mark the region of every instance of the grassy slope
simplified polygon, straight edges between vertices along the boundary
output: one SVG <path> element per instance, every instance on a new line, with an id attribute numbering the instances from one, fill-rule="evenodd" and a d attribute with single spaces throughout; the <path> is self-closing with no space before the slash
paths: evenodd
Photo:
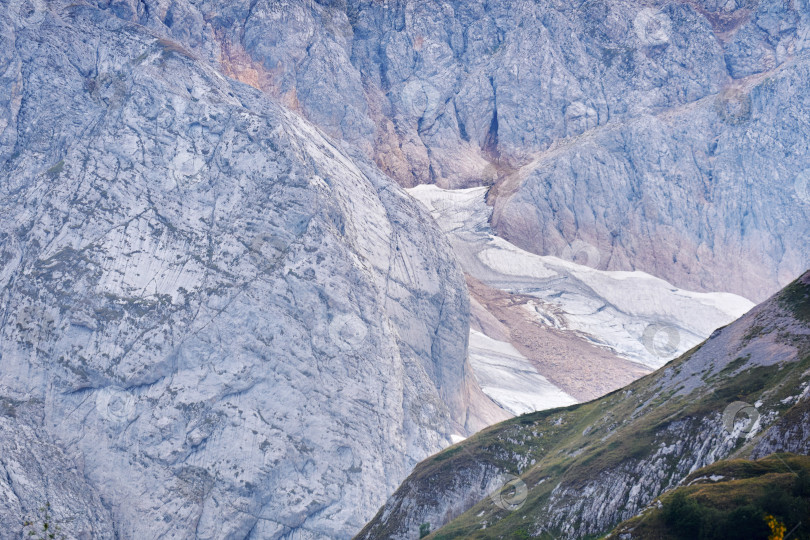
<path id="1" fill-rule="evenodd" d="M 629 459 L 645 457 L 654 445 L 659 429 L 669 422 L 688 417 L 698 417 L 723 409 L 729 403 L 737 400 L 752 403 L 760 399 L 765 389 L 776 389 L 773 402 L 786 398 L 799 386 L 800 374 L 810 368 L 810 356 L 805 356 L 801 369 L 789 372 L 787 378 L 780 377 L 785 371 L 776 366 L 751 369 L 721 383 L 716 393 L 670 399 L 666 396 L 651 396 L 655 380 L 654 375 L 638 381 L 627 388 L 585 405 L 523 416 L 500 428 L 481 435 L 473 452 L 484 452 L 507 470 L 512 468 L 508 460 L 497 459 L 504 449 L 536 458 L 536 464 L 520 476 L 529 488 L 529 495 L 519 512 L 505 512 L 486 499 L 428 538 L 446 540 L 457 538 L 529 538 L 535 527 L 527 527 L 522 516 L 543 508 L 550 492 L 562 481 L 573 485 L 582 484 L 602 470 L 616 467 Z M 610 419 L 631 418 L 639 401 L 649 397 L 655 397 L 649 411 L 611 431 Z M 564 420 L 564 427 L 554 427 L 559 418 Z M 582 435 L 587 428 L 592 428 L 586 435 Z M 745 439 L 739 439 L 741 449 Z M 481 529 L 485 521 L 488 528 Z M 450 452 L 461 453 L 451 448 Z"/>
<path id="2" fill-rule="evenodd" d="M 768 539 L 775 531 L 777 523 L 782 525 L 783 533 L 797 539 L 810 537 L 810 469 L 810 457 L 791 454 L 776 454 L 756 461 L 738 459 L 718 462 L 693 473 L 683 481 L 683 485 L 663 495 L 649 508 L 637 516 L 620 524 L 607 538 L 654 538 L 664 540 L 679 540 L 683 538 L 725 539 L 730 538 Z M 769 527 L 769 517 L 773 519 Z"/>
<path id="3" fill-rule="evenodd" d="M 810 379 L 810 339 L 789 334 L 777 337 L 780 342 L 789 341 L 799 352 L 797 365 L 756 365 L 746 368 L 747 357 L 736 358 L 722 369 L 700 376 L 705 384 L 688 391 L 671 382 L 705 344 L 701 344 L 658 371 L 595 401 L 566 408 L 534 413 L 512 419 L 487 429 L 421 463 L 399 490 L 422 497 L 428 492 L 439 492 L 474 468 L 489 467 L 519 475 L 528 487 L 528 496 L 519 511 L 509 512 L 499 508 L 487 497 L 428 537 L 435 540 L 490 538 L 536 538 L 547 511 L 552 490 L 563 484 L 570 488 L 582 487 L 605 471 L 615 470 L 632 461 L 641 462 L 663 444 L 676 444 L 668 428 L 683 425 L 688 430 L 696 430 L 710 418 L 715 425 L 719 414 L 732 401 L 759 402 L 775 419 L 788 414 L 794 405 L 781 403 Z M 786 309 L 797 320 L 810 323 L 810 277 L 809 273 L 781 293 L 774 301 L 777 311 Z M 384 508 L 363 532 L 374 538 L 383 538 L 398 527 L 398 518 L 384 517 Z M 783 329 L 752 324 L 744 340 L 753 341 Z M 665 467 L 670 485 L 675 485 L 686 473 L 676 476 L 678 455 L 674 453 Z M 732 454 L 751 448 L 753 443 L 740 437 Z M 600 534 L 606 533 L 620 520 L 616 520 Z M 396 516 L 398 509 L 387 508 L 389 514 Z"/>

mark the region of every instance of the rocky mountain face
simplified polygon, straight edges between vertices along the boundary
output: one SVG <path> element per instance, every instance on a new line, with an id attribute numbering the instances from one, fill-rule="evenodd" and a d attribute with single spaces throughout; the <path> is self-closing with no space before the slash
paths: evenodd
<path id="1" fill-rule="evenodd" d="M 726 458 L 758 458 L 773 452 L 808 452 L 807 414 L 810 402 L 810 271 L 790 286 L 665 367 L 609 395 L 586 404 L 525 415 L 487 429 L 420 464 L 357 538 L 361 539 L 412 538 L 431 530 L 430 538 L 579 538 L 607 534 L 621 521 L 632 518 L 665 491 L 675 487 L 695 470 Z"/>
<path id="2" fill-rule="evenodd" d="M 354 150 L 346 150 L 300 116 L 278 105 L 258 90 L 228 78 L 190 48 L 129 20 L 126 3 L 99 7 L 88 3 L 3 1 L 0 10 L 0 434 L 0 529 L 21 536 L 24 519 L 50 500 L 53 518 L 70 538 L 344 538 L 358 530 L 420 459 L 506 415 L 476 387 L 466 359 L 469 307 L 463 278 L 447 245 L 421 207 Z M 182 14 L 169 9 L 167 19 L 185 20 Z M 141 2 L 137 9 L 159 9 Z"/>
<path id="3" fill-rule="evenodd" d="M 263 90 L 362 152 L 404 186 L 434 182 L 445 188 L 496 183 L 491 197 L 496 231 L 519 246 L 542 255 L 561 255 L 577 241 L 599 252 L 598 269 L 643 270 L 689 290 L 729 291 L 760 302 L 793 279 L 810 264 L 810 170 L 807 166 L 810 3 L 805 0 L 630 2 L 626 0 L 598 0 L 575 5 L 569 2 L 424 0 L 255 1 L 251 2 L 99 0 L 98 5 L 119 17 L 138 22 L 187 47 L 229 75 Z"/>
<path id="4" fill-rule="evenodd" d="M 81 540 L 116 537 L 114 523 L 110 512 L 91 483 L 84 476 L 80 467 L 58 442 L 53 440 L 42 428 L 43 422 L 41 400 L 16 400 L 3 396 L 0 400 L 0 528 L 3 538 L 23 538 L 23 523 L 31 522 L 33 526 L 25 527 L 25 534 L 35 528 L 38 534 L 45 521 L 42 509 L 47 503 L 58 515 L 58 525 L 61 531 Z M 69 525 L 63 519 L 68 516 L 72 519 Z"/>

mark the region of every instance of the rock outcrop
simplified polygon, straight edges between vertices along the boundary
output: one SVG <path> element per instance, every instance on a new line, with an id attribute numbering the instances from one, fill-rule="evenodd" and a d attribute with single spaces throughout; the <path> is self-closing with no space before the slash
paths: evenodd
<path id="1" fill-rule="evenodd" d="M 110 512 L 103 504 L 96 490 L 85 478 L 75 456 L 67 455 L 61 445 L 51 439 L 42 427 L 43 401 L 38 399 L 18 400 L 0 398 L 0 531 L 3 538 L 21 538 L 31 532 L 41 533 L 45 523 L 60 539 L 62 534 L 70 534 L 70 538 L 85 540 L 114 538 L 114 526 Z"/>

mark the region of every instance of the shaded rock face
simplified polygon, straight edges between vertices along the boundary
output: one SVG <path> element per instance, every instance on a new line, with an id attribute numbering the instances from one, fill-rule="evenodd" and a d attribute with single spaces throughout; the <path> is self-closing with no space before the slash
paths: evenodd
<path id="1" fill-rule="evenodd" d="M 596 128 L 576 141 L 567 142 L 501 184 L 501 196 L 494 199 L 493 226 L 505 237 L 527 250 L 542 253 L 563 253 L 573 237 L 597 248 L 601 267 L 648 269 L 654 274 L 693 290 L 727 290 L 758 301 L 796 276 L 810 261 L 807 228 L 810 205 L 806 187 L 808 158 L 806 141 L 808 126 L 804 112 L 801 119 L 783 112 L 807 106 L 809 63 L 796 60 L 764 76 L 759 75 L 683 108 L 629 120 L 621 125 Z M 725 107 L 745 106 L 744 119 L 725 118 Z"/>
<path id="2" fill-rule="evenodd" d="M 545 255 L 561 255 L 572 242 L 588 242 L 600 252 L 600 269 L 641 269 L 687 289 L 729 291 L 759 302 L 797 276 L 810 264 L 810 173 L 808 167 L 807 39 L 810 10 L 806 1 L 662 2 L 641 5 L 623 0 L 610 0 L 574 5 L 569 2 L 393 1 L 352 0 L 321 2 L 177 2 L 99 2 L 119 16 L 135 20 L 186 45 L 230 75 L 278 97 L 335 136 L 350 141 L 405 187 L 434 181 L 445 188 L 496 182 L 494 224 L 499 233 L 520 247 Z"/>
<path id="3" fill-rule="evenodd" d="M 778 452 L 792 452 L 810 456 L 810 400 L 805 399 L 798 402 L 798 407 L 778 423 L 769 429 L 753 450 L 751 457 L 757 459 Z M 810 392 L 810 384 L 804 388 L 804 399 Z"/>
<path id="4" fill-rule="evenodd" d="M 268 100 L 261 92 L 222 76 L 190 50 L 125 19 L 147 16 L 147 3 L 117 3 L 104 10 L 76 3 L 13 3 L 0 6 L 0 142 L 0 399 L 40 405 L 35 419 L 16 428 L 0 417 L 0 448 L 18 448 L 0 457 L 0 467 L 23 469 L 33 483 L 63 475 L 72 459 L 81 475 L 18 490 L 16 476 L 0 480 L 0 489 L 7 493 L 0 522 L 16 535 L 21 525 L 17 515 L 50 500 L 56 515 L 67 518 L 86 503 L 86 519 L 65 524 L 68 534 L 79 536 L 90 522 L 92 537 L 157 538 L 340 538 L 358 530 L 417 461 L 485 424 L 471 400 L 492 408 L 471 383 L 466 358 L 469 308 L 464 281 L 444 240 L 432 230 L 432 220 L 404 193 L 354 151 L 344 151 L 304 119 Z M 37 446 L 33 433 L 59 446 L 50 457 L 28 456 L 22 445 Z"/>

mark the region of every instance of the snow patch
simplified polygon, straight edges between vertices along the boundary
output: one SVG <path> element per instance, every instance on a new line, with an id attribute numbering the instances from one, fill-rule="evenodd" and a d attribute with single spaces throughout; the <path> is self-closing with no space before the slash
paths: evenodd
<path id="1" fill-rule="evenodd" d="M 532 364 L 516 349 L 511 344 L 493 339 L 478 331 L 470 330 L 469 358 L 476 378 L 484 393 L 506 410 L 516 415 L 551 408 L 566 406 L 578 403 L 575 399 L 550 382 L 538 372 Z"/>
<path id="2" fill-rule="evenodd" d="M 449 239 L 466 273 L 494 288 L 535 297 L 559 311 L 551 323 L 556 327 L 577 332 L 592 343 L 610 348 L 616 355 L 655 369 L 690 349 L 708 337 L 714 330 L 736 320 L 755 305 L 745 298 L 729 293 L 700 293 L 680 289 L 661 279 L 641 271 L 603 271 L 552 256 L 541 256 L 525 251 L 495 235 L 489 225 L 492 210 L 485 202 L 487 187 L 447 190 L 431 185 L 421 185 L 407 191 L 429 210 Z"/>

